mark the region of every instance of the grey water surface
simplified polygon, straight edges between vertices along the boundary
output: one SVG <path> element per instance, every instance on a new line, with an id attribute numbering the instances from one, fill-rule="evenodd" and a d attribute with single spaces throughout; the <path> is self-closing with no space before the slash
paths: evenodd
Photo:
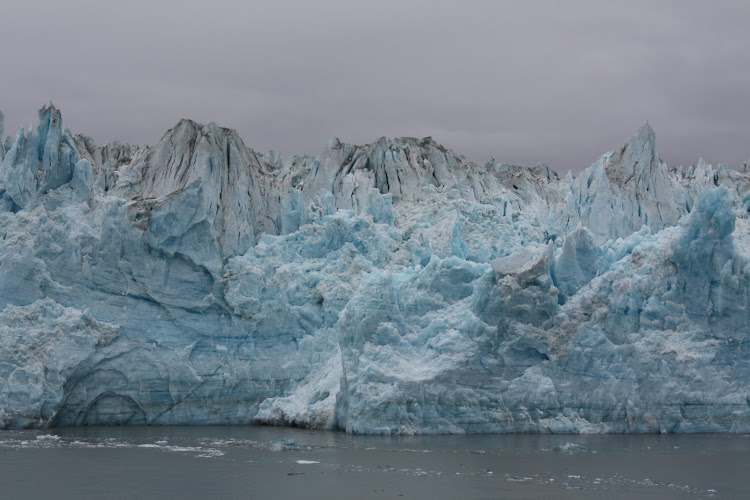
<path id="1" fill-rule="evenodd" d="M 746 498 L 750 493 L 750 435 L 464 435 L 392 437 L 355 436 L 334 432 L 251 426 L 222 427 L 92 427 L 0 432 L 0 496 L 6 498 L 440 498 Z"/>

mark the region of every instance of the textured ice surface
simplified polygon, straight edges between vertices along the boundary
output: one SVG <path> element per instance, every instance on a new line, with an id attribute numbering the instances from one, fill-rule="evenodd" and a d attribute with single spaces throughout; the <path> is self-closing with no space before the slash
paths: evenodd
<path id="1" fill-rule="evenodd" d="M 607 154 L 579 175 L 560 178 L 546 166 L 522 167 L 490 162 L 477 166 L 427 138 L 382 139 L 359 147 L 333 139 L 317 158 L 255 153 L 233 131 L 183 120 L 150 148 L 113 143 L 103 147 L 63 129 L 60 112 L 50 105 L 39 112 L 39 125 L 0 143 L 0 428 L 109 424 L 217 424 L 264 423 L 345 430 L 356 433 L 522 432 L 750 432 L 750 355 L 746 340 L 750 327 L 750 173 L 705 164 L 670 170 L 656 153 L 654 133 L 646 123 L 622 149 Z"/>

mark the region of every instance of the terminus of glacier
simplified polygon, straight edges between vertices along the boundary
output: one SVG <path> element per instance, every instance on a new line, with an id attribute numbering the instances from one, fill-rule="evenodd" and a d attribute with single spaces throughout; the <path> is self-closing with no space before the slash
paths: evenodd
<path id="1" fill-rule="evenodd" d="M 556 432 L 750 432 L 750 296 L 750 173 L 700 163 L 687 169 L 668 169 L 655 152 L 653 131 L 645 124 L 625 147 L 605 155 L 577 177 L 560 178 L 545 166 L 475 165 L 428 139 L 381 139 L 365 147 L 332 141 L 318 157 L 296 157 L 284 163 L 277 154 L 262 155 L 247 148 L 233 130 L 182 120 L 154 146 L 94 145 L 92 139 L 63 130 L 60 112 L 50 105 L 39 112 L 39 125 L 5 140 L 0 152 L 0 428 L 110 424 L 281 424 L 367 433 Z"/>

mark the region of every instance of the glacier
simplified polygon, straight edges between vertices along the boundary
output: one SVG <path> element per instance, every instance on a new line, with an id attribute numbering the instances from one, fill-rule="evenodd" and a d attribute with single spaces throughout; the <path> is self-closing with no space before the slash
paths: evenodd
<path id="1" fill-rule="evenodd" d="M 561 176 L 545 165 L 474 164 L 428 138 L 381 139 L 362 147 L 332 139 L 319 155 L 290 157 L 250 150 L 234 130 L 182 120 L 151 147 L 112 143 L 99 148 L 91 138 L 63 128 L 61 112 L 50 104 L 39 111 L 39 123 L 0 143 L 0 428 L 94 425 L 272 424 L 376 434 L 507 432 L 750 432 L 750 350 L 745 342 L 750 330 L 750 172 L 704 163 L 672 169 L 657 156 L 654 130 L 646 122 L 624 147 L 608 153 L 578 175 Z"/>

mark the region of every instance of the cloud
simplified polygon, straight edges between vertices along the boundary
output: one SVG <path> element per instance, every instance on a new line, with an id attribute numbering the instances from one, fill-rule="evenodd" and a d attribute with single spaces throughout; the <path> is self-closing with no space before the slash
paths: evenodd
<path id="1" fill-rule="evenodd" d="M 0 107 L 6 114 L 6 130 L 33 121 L 35 109 L 52 99 L 62 110 L 66 126 L 93 136 L 99 144 L 112 140 L 151 144 L 183 116 L 237 128 L 249 146 L 260 150 L 275 149 L 288 153 L 317 153 L 331 136 L 362 144 L 384 135 L 431 136 L 476 162 L 494 156 L 498 161 L 527 164 L 543 161 L 559 171 L 584 169 L 602 153 L 620 146 L 647 118 L 656 129 L 659 153 L 670 164 L 689 164 L 701 156 L 714 163 L 726 161 L 736 165 L 750 157 L 750 104 L 745 91 L 750 83 L 750 65 L 745 63 L 750 34 L 746 27 L 750 4 L 730 1 L 597 2 L 593 1 L 397 1 L 366 2 L 322 1 L 109 2 L 48 0 L 7 5 L 0 20 L 0 46 L 4 51 L 0 73 Z"/>

